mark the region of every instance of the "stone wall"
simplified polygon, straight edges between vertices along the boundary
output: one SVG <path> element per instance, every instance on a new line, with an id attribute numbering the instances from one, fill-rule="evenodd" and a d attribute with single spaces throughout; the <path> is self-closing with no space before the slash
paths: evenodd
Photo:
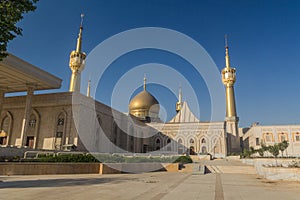
<path id="1" fill-rule="evenodd" d="M 299 159 L 277 159 L 277 161 L 273 158 L 267 158 L 263 159 L 243 159 L 242 161 L 244 164 L 253 165 L 255 169 L 256 173 L 270 180 L 283 180 L 296 181 L 300 181 L 300 168 L 288 168 L 288 165 L 293 161 L 299 161 Z M 277 166 L 275 165 L 282 166 L 287 166 L 285 167 L 270 167 L 273 166 Z"/>
<path id="2" fill-rule="evenodd" d="M 109 164 L 95 163 L 0 163 L 0 175 L 34 175 L 57 174 L 118 174 L 123 172 L 138 173 L 154 171 L 178 172 L 178 163 L 170 163 L 172 164 L 166 163 L 113 163 Z"/>

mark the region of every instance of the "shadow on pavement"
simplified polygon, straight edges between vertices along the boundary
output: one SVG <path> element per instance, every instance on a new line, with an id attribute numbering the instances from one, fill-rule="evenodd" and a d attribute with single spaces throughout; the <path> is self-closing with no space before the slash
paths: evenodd
<path id="1" fill-rule="evenodd" d="M 88 185 L 92 185 L 110 183 L 115 184 L 126 181 L 131 180 L 135 180 L 133 179 L 117 177 L 115 178 L 77 178 L 71 179 L 73 178 L 67 179 L 52 179 L 44 180 L 46 179 L 40 180 L 26 180 L 6 181 L 0 182 L 0 190 L 6 188 L 22 188 L 43 187 L 54 187 L 71 186 Z"/>

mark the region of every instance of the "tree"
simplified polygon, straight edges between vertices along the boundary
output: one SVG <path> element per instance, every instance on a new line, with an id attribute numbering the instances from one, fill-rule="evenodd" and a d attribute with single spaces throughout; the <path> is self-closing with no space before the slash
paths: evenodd
<path id="1" fill-rule="evenodd" d="M 277 167 L 277 157 L 279 154 L 279 145 L 277 144 L 272 145 L 274 146 L 270 146 L 269 145 L 268 150 L 275 158 L 276 164 Z"/>
<path id="2" fill-rule="evenodd" d="M 279 149 L 281 152 L 282 158 L 283 156 L 283 152 L 286 150 L 289 145 L 289 144 L 285 139 L 284 141 L 278 144 L 279 148 Z"/>
<path id="3" fill-rule="evenodd" d="M 264 156 L 264 152 L 268 151 L 268 149 L 269 147 L 265 145 L 265 144 L 262 140 L 261 144 L 261 148 L 257 150 L 257 151 L 262 158 Z"/>
<path id="4" fill-rule="evenodd" d="M 257 148 L 257 151 L 259 155 L 259 156 L 263 157 L 264 156 L 264 152 L 263 148 L 259 148 L 258 150 Z"/>
<path id="5" fill-rule="evenodd" d="M 7 56 L 6 49 L 7 51 L 7 45 L 9 41 L 14 39 L 17 35 L 22 35 L 22 28 L 17 26 L 16 27 L 16 23 L 23 19 L 23 14 L 28 12 L 33 11 L 37 8 L 35 4 L 39 1 L 37 0 L 22 0 L 18 1 L 12 0 L 0 0 L 0 61 Z"/>

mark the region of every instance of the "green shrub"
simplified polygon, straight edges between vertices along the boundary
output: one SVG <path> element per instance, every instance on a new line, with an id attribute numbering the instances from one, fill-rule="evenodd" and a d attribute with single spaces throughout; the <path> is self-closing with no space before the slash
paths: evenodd
<path id="1" fill-rule="evenodd" d="M 44 162 L 99 162 L 95 157 L 89 154 L 62 154 L 58 155 L 38 155 L 40 156 L 36 159 L 26 160 L 27 161 Z"/>
<path id="2" fill-rule="evenodd" d="M 188 163 L 193 163 L 192 159 L 188 156 L 181 156 L 177 158 L 174 162 L 175 163 L 187 164 Z"/>

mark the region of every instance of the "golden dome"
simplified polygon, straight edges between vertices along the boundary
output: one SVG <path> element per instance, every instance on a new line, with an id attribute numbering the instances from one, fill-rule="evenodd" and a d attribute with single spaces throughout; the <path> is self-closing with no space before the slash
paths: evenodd
<path id="1" fill-rule="evenodd" d="M 148 122 L 154 121 L 158 121 L 159 117 L 158 118 L 159 110 L 160 110 L 159 103 L 154 96 L 147 92 L 146 87 L 146 77 L 144 77 L 144 90 L 138 94 L 130 101 L 129 106 L 129 113 L 134 116 L 139 118 L 140 120 Z"/>
<path id="2" fill-rule="evenodd" d="M 129 108 L 130 114 L 134 114 L 130 112 L 132 111 L 139 110 L 150 110 L 152 106 L 157 105 L 159 104 L 155 97 L 145 90 L 138 94 L 130 101 Z"/>

